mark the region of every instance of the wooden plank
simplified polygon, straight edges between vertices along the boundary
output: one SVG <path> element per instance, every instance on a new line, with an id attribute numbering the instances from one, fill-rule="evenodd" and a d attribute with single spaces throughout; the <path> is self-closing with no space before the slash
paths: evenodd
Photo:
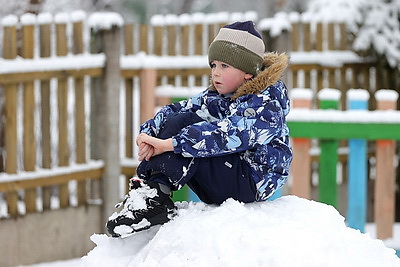
<path id="1" fill-rule="evenodd" d="M 3 74 L 0 74 L 0 84 L 6 84 L 18 82 L 24 82 L 36 80 L 49 80 L 53 78 L 60 79 L 68 77 L 77 77 L 86 75 L 87 76 L 97 77 L 103 75 L 103 68 L 84 68 L 80 69 L 62 70 L 48 71 L 26 72 L 19 72 Z"/>
<path id="2" fill-rule="evenodd" d="M 291 137 L 306 138 L 315 138 L 340 139 L 345 139 L 354 138 L 372 140 L 387 139 L 400 140 L 400 125 L 391 123 L 375 123 L 371 124 L 336 122 L 320 122 L 316 121 L 312 122 L 306 121 L 302 122 L 296 121 L 287 121 L 290 131 Z"/>
<path id="3" fill-rule="evenodd" d="M 395 220 L 395 199 L 396 183 L 395 181 L 396 177 L 394 161 L 396 148 L 394 140 L 376 140 L 376 171 L 375 190 L 374 194 L 375 198 L 374 211 L 374 217 L 376 225 L 377 239 L 387 239 L 393 237 L 393 227 Z M 392 101 L 384 100 L 377 100 L 377 109 L 384 110 L 396 110 L 396 99 Z"/>
<path id="4" fill-rule="evenodd" d="M 68 166 L 70 157 L 68 143 L 68 135 L 69 137 L 68 128 L 68 83 L 67 78 L 58 79 L 58 92 L 57 90 L 58 108 L 58 154 L 59 166 Z M 67 40 L 66 25 L 64 24 L 56 24 L 56 45 L 57 43 L 56 52 L 57 56 L 66 56 L 68 52 Z M 58 191 L 59 189 L 59 195 L 60 207 L 64 208 L 69 206 L 69 194 L 68 183 L 59 185 Z"/>
<path id="5" fill-rule="evenodd" d="M 18 89 L 17 84 L 12 84 L 10 85 L 4 86 L 5 92 L 5 107 L 6 121 L 5 134 L 6 148 L 5 146 L 6 158 L 5 169 L 7 173 L 16 173 L 17 169 L 17 108 L 17 95 Z"/>
<path id="6" fill-rule="evenodd" d="M 339 26 L 340 36 L 339 41 L 340 39 L 339 50 L 347 50 L 347 31 L 346 24 L 344 23 L 340 23 Z"/>
<path id="7" fill-rule="evenodd" d="M 365 227 L 367 216 L 367 184 L 368 180 L 367 171 L 367 165 L 368 161 L 367 152 L 367 141 L 364 139 L 349 139 L 348 144 L 349 149 L 348 164 L 348 193 L 347 216 L 346 215 L 347 226 L 360 230 L 361 232 L 365 232 Z M 355 110 L 368 110 L 368 100 L 349 99 L 348 95 L 348 109 Z"/>
<path id="8" fill-rule="evenodd" d="M 216 24 L 208 24 L 208 47 L 214 39 L 217 34 L 219 29 L 218 29 Z"/>
<path id="9" fill-rule="evenodd" d="M 331 22 L 330 21 L 327 25 L 327 38 L 328 50 L 330 50 L 332 51 L 336 49 L 335 40 L 335 24 Z"/>
<path id="10" fill-rule="evenodd" d="M 4 106 L 5 118 L 5 151 L 6 155 L 5 170 L 8 173 L 16 173 L 17 169 L 17 96 L 18 88 L 16 83 L 7 85 L 4 86 L 5 94 L 5 102 Z M 3 38 L 3 59 L 15 59 L 17 55 L 17 47 L 16 26 L 8 26 L 4 27 Z"/>
<path id="11" fill-rule="evenodd" d="M 86 137 L 85 114 L 85 92 L 84 81 L 83 77 L 76 77 L 74 81 L 75 105 L 75 127 L 76 149 L 75 147 L 76 155 L 76 161 L 79 165 L 86 162 Z M 73 55 L 81 54 L 84 52 L 83 31 L 83 21 L 73 22 Z"/>
<path id="12" fill-rule="evenodd" d="M 51 176 L 41 177 L 29 179 L 22 179 L 14 181 L 10 181 L 6 182 L 0 180 L 0 192 L 6 192 L 4 193 L 14 192 L 18 190 L 23 190 L 35 187 L 43 187 L 64 184 L 68 183 L 70 181 L 75 180 L 80 181 L 88 179 L 92 179 L 96 180 L 100 178 L 104 170 L 104 167 L 98 167 L 87 170 L 76 170 L 78 171 L 71 170 L 70 172 L 61 174 L 55 174 Z"/>
<path id="13" fill-rule="evenodd" d="M 315 48 L 317 51 L 321 51 L 325 48 L 323 46 L 324 42 L 324 38 L 323 34 L 324 32 L 323 28 L 324 24 L 322 23 L 317 23 L 316 28 L 316 36 L 315 40 L 316 44 L 315 43 Z"/>
<path id="14" fill-rule="evenodd" d="M 292 26 L 291 37 L 291 51 L 299 51 L 299 39 L 300 41 L 299 34 L 299 23 L 296 22 L 291 24 Z"/>
<path id="15" fill-rule="evenodd" d="M 155 69 L 142 69 L 140 75 L 140 111 L 141 109 L 140 118 L 140 123 L 143 123 L 149 119 L 154 116 L 155 103 L 156 99 L 155 93 L 157 72 Z"/>
<path id="16" fill-rule="evenodd" d="M 148 29 L 147 25 L 145 25 L 141 24 L 140 26 L 139 24 L 139 51 L 146 52 L 144 53 L 149 53 L 148 36 Z"/>
<path id="17" fill-rule="evenodd" d="M 293 180 L 292 183 L 292 194 L 296 195 L 303 198 L 310 199 L 311 197 L 311 158 L 310 153 L 311 143 L 311 139 L 301 138 L 292 138 L 293 159 L 291 167 Z M 312 105 L 312 99 L 304 98 L 294 98 L 292 102 L 294 108 L 302 108 L 311 109 Z"/>
<path id="18" fill-rule="evenodd" d="M 34 86 L 33 81 L 23 83 L 24 88 L 23 91 L 23 147 L 24 171 L 34 171 L 36 164 L 36 149 L 35 128 L 34 130 L 35 122 L 35 99 Z M 24 25 L 22 29 L 22 58 L 32 59 L 34 55 L 34 25 Z"/>
<path id="19" fill-rule="evenodd" d="M 36 166 L 36 142 L 34 125 L 35 127 L 35 102 L 34 85 L 33 81 L 23 83 L 23 165 L 25 171 L 34 171 Z M 28 59 L 32 59 L 34 55 L 34 25 L 24 25 L 22 28 L 22 57 Z M 26 210 L 27 213 L 31 213 L 36 212 L 36 188 L 26 189 L 24 198 Z"/>
<path id="20" fill-rule="evenodd" d="M 134 37 L 134 29 L 133 24 L 124 24 L 123 29 L 124 35 L 123 33 L 124 41 L 124 49 L 125 47 L 124 54 L 126 55 L 130 55 L 134 54 L 134 47 L 133 43 Z"/>
<path id="21" fill-rule="evenodd" d="M 207 68 L 200 68 L 192 69 L 194 68 L 183 69 L 185 68 L 179 69 L 161 69 L 157 70 L 157 74 L 159 77 L 162 76 L 173 77 L 177 75 L 184 76 L 182 77 L 191 75 L 196 76 L 209 75 L 210 73 L 210 68 L 206 67 Z"/>
<path id="22" fill-rule="evenodd" d="M 163 40 L 164 28 L 161 26 L 154 26 L 153 29 L 153 54 L 156 55 L 160 56 L 163 55 Z"/>
<path id="23" fill-rule="evenodd" d="M 337 172 L 338 152 L 337 154 L 338 146 L 338 141 L 330 139 L 321 139 L 320 142 L 321 154 L 320 152 L 319 171 L 319 200 L 323 203 L 331 205 L 337 208 L 337 185 L 336 180 L 337 176 Z"/>
<path id="24" fill-rule="evenodd" d="M 50 116 L 51 112 L 50 107 L 50 80 L 40 80 L 41 116 L 41 139 L 42 163 L 42 168 L 51 168 L 51 146 L 50 123 Z M 51 56 L 51 28 L 50 24 L 42 24 L 39 28 L 39 39 L 40 57 L 47 58 Z M 47 186 L 48 187 L 42 187 L 42 204 L 43 210 L 51 210 L 51 200 L 52 188 Z"/>
<path id="25" fill-rule="evenodd" d="M 125 175 L 126 176 L 132 176 L 136 174 L 136 171 L 137 167 L 123 166 L 121 168 L 121 174 Z"/>
<path id="26" fill-rule="evenodd" d="M 320 150 L 319 173 L 319 200 L 324 203 L 337 207 L 337 185 L 336 181 L 337 177 L 338 150 L 338 140 L 334 139 L 320 139 Z M 321 109 L 339 109 L 339 99 L 331 99 L 320 99 L 319 103 Z"/>
<path id="27" fill-rule="evenodd" d="M 184 25 L 182 26 L 181 27 L 181 36 L 180 51 L 181 55 L 189 55 L 189 46 L 190 26 L 188 25 Z"/>
<path id="28" fill-rule="evenodd" d="M 394 166 L 395 146 L 394 141 L 388 140 L 376 140 L 376 173 L 377 175 L 375 183 L 375 189 L 374 193 L 375 197 L 374 212 L 374 220 L 376 224 L 377 238 L 384 240 L 393 237 L 393 228 L 395 212 L 395 170 Z"/>
<path id="29" fill-rule="evenodd" d="M 75 120 L 76 156 L 76 161 L 79 165 L 86 162 L 86 137 L 85 114 L 85 94 L 84 81 L 83 77 L 78 77 L 74 79 L 75 101 Z M 83 31 L 83 21 L 73 23 L 73 54 L 81 54 L 84 52 Z M 87 195 L 86 190 L 86 180 L 82 180 L 77 182 L 77 201 L 78 206 L 86 204 Z"/>
<path id="30" fill-rule="evenodd" d="M 303 26 L 303 50 L 306 51 L 311 51 L 312 49 L 311 31 L 311 26 L 309 22 L 304 22 L 302 26 Z"/>
<path id="31" fill-rule="evenodd" d="M 130 79 L 125 79 L 125 155 L 128 159 L 133 157 L 133 144 L 134 146 L 133 137 L 133 119 L 134 121 L 133 114 L 133 80 L 132 78 Z"/>
<path id="32" fill-rule="evenodd" d="M 78 164 L 86 162 L 86 140 L 85 107 L 85 90 L 83 77 L 75 78 L 75 127 L 76 149 L 76 161 Z"/>
<path id="33" fill-rule="evenodd" d="M 10 192 L 6 193 L 6 196 L 7 208 L 9 216 L 14 217 L 18 216 L 18 194 L 15 190 L 14 192 Z"/>
<path id="34" fill-rule="evenodd" d="M 69 154 L 68 138 L 69 134 L 68 129 L 68 87 L 67 80 L 61 78 L 58 82 L 58 89 L 57 94 L 58 98 L 58 127 L 59 131 L 58 136 L 58 150 L 59 166 L 68 166 L 69 164 L 70 152 Z"/>
<path id="35" fill-rule="evenodd" d="M 83 38 L 83 22 L 81 21 L 77 21 L 73 23 L 72 27 L 73 31 L 72 46 L 72 50 L 73 54 L 81 54 L 84 52 L 84 48 L 83 43 L 84 43 Z"/>
<path id="36" fill-rule="evenodd" d="M 201 24 L 197 24 L 195 25 L 194 26 L 194 55 L 203 55 L 203 34 L 202 36 L 203 30 L 203 25 Z"/>
<path id="37" fill-rule="evenodd" d="M 291 165 L 292 171 L 293 180 L 292 187 L 292 194 L 303 198 L 310 199 L 311 197 L 311 158 L 309 153 L 311 144 L 311 139 L 301 138 L 294 138 L 292 142 L 293 156 L 292 167 Z"/>
<path id="38" fill-rule="evenodd" d="M 167 54 L 171 56 L 176 55 L 177 53 L 176 49 L 177 43 L 177 30 L 176 25 L 168 25 L 167 28 Z"/>
<path id="39" fill-rule="evenodd" d="M 120 158 L 119 139 L 120 99 L 119 101 L 121 80 L 120 73 L 120 38 L 121 34 L 120 27 L 115 26 L 110 29 L 103 31 L 104 48 L 104 52 L 107 59 L 106 61 L 104 82 L 105 96 L 104 102 L 105 108 L 105 115 L 104 144 L 103 148 L 104 154 L 104 172 L 102 177 L 103 207 L 103 221 L 107 220 L 109 215 L 116 211 L 114 206 L 120 199 L 119 188 L 114 186 L 120 174 Z"/>

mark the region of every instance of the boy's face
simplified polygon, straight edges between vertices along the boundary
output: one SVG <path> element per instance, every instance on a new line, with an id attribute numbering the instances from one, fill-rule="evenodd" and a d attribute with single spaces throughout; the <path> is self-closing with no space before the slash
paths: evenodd
<path id="1" fill-rule="evenodd" d="M 243 71 L 229 65 L 223 62 L 214 60 L 211 64 L 211 79 L 213 83 L 214 87 L 215 87 L 219 94 L 227 94 L 235 92 L 243 83 L 246 80 L 250 79 L 253 75 L 246 73 Z"/>

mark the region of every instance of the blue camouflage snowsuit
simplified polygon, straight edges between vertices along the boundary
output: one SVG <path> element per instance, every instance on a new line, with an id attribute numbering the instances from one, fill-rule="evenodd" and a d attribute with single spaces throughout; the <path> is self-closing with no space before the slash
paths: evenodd
<path id="1" fill-rule="evenodd" d="M 184 184 L 188 184 L 201 200 L 207 203 L 221 203 L 229 197 L 245 202 L 260 201 L 268 198 L 286 182 L 292 158 L 292 152 L 289 142 L 289 130 L 286 124 L 286 116 L 290 110 L 286 87 L 280 78 L 288 63 L 287 55 L 283 54 L 269 53 L 264 57 L 264 68 L 256 77 L 242 85 L 233 95 L 227 96 L 219 95 L 213 86 L 189 99 L 163 107 L 153 118 L 141 125 L 141 132 L 164 139 L 172 136 L 174 151 L 155 156 L 147 162 L 143 161 L 138 168 L 138 175 L 148 179 L 149 171 L 160 172 L 168 177 L 168 181 L 158 181 L 169 185 L 174 190 L 180 189 Z M 169 134 L 163 136 L 163 130 L 166 125 L 176 125 L 174 131 Z M 234 189 L 229 188 L 233 182 Z M 245 187 L 244 191 L 239 187 Z M 218 188 L 213 190 L 214 186 Z"/>

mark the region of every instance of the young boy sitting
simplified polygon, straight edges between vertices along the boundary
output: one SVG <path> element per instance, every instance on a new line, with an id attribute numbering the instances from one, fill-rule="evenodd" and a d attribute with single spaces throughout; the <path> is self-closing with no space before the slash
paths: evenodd
<path id="1" fill-rule="evenodd" d="M 222 27 L 210 46 L 208 58 L 211 69 L 211 86 L 201 93 L 187 100 L 165 106 L 153 118 L 141 125 L 141 132 L 136 141 L 139 148 L 139 157 L 140 163 L 137 170 L 138 177 L 131 180 L 130 191 L 119 206 L 123 206 L 122 210 L 113 214 L 107 223 L 107 229 L 113 237 L 124 236 L 168 221 L 175 215 L 175 208 L 169 194 L 187 184 L 203 202 L 210 204 L 220 204 L 230 198 L 246 203 L 266 200 L 286 182 L 292 158 L 292 152 L 289 142 L 289 130 L 286 124 L 286 116 L 289 111 L 289 102 L 286 86 L 280 79 L 288 64 L 288 57 L 284 54 L 269 53 L 264 55 L 265 49 L 264 42 L 251 21 L 233 23 Z"/>

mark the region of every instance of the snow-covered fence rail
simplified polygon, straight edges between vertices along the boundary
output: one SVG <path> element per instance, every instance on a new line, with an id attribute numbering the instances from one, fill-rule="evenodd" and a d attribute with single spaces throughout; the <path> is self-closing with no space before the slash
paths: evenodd
<path id="1" fill-rule="evenodd" d="M 337 172 L 339 140 L 348 140 L 347 169 L 348 196 L 346 218 L 349 225 L 362 231 L 366 222 L 367 204 L 367 183 L 369 179 L 367 167 L 370 160 L 367 151 L 367 141 L 374 141 L 374 150 L 372 156 L 375 160 L 375 183 L 374 192 L 370 192 L 374 197 L 374 218 L 377 228 L 377 236 L 381 239 L 392 237 L 395 217 L 395 183 L 397 163 L 395 159 L 396 142 L 400 141 L 400 112 L 396 110 L 398 94 L 395 90 L 378 90 L 375 94 L 378 110 L 367 111 L 369 94 L 365 89 L 349 90 L 347 94 L 348 104 L 348 110 L 339 110 L 340 90 L 324 88 L 318 95 L 320 109 L 311 109 L 311 100 L 313 96 L 311 89 L 293 89 L 291 93 L 293 108 L 288 118 L 288 123 L 293 141 L 294 157 L 292 167 L 292 193 L 305 198 L 311 198 L 311 184 L 312 168 L 310 151 L 311 147 L 311 139 L 318 139 L 320 151 L 319 156 L 318 180 L 319 200 L 337 207 L 338 202 L 337 183 Z"/>

